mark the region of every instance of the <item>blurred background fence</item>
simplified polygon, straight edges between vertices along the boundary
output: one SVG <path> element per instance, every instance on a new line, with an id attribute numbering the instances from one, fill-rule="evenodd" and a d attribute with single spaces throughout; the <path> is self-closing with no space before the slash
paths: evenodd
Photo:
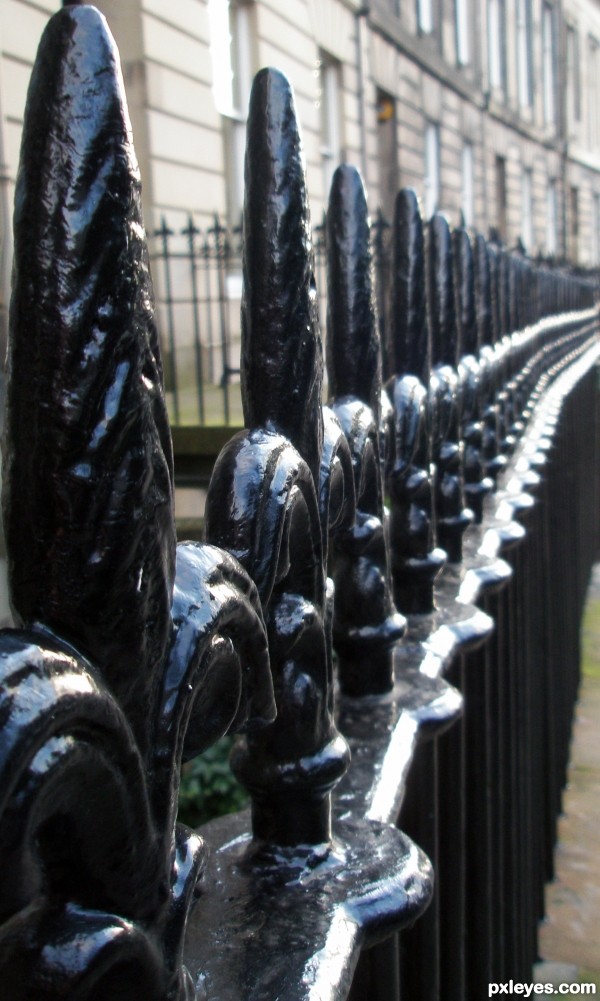
<path id="1" fill-rule="evenodd" d="M 241 334 L 240 311 L 242 291 L 242 225 L 231 228 L 215 213 L 211 227 L 200 229 L 189 214 L 187 225 L 179 231 L 169 228 L 164 217 L 159 228 L 149 238 L 150 254 L 155 290 L 168 410 L 171 423 L 176 429 L 183 426 L 207 427 L 239 426 L 243 424 L 240 384 L 240 354 Z M 390 271 L 391 225 L 380 210 L 372 221 L 371 236 L 375 294 L 382 347 L 383 375 L 390 375 L 387 355 L 387 326 Z M 314 264 L 322 334 L 326 337 L 327 298 L 325 220 L 313 227 Z M 562 269 L 597 282 L 598 272 L 563 264 Z M 556 268 L 561 263 L 548 258 L 547 265 Z"/>

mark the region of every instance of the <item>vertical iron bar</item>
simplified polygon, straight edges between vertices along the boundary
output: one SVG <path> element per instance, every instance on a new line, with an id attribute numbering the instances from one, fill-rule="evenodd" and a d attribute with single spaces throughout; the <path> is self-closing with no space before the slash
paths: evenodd
<path id="1" fill-rule="evenodd" d="M 180 422 L 180 415 L 177 379 L 175 341 L 175 332 L 173 312 L 173 304 L 170 265 L 169 238 L 174 232 L 167 227 L 164 215 L 161 219 L 161 228 L 155 232 L 155 236 L 160 236 L 162 251 L 161 256 L 164 262 L 165 300 L 169 346 L 169 372 L 173 395 L 173 404 L 174 422 L 177 426 Z"/>
<path id="2" fill-rule="evenodd" d="M 215 346 L 213 334 L 212 299 L 211 274 L 211 254 L 209 240 L 205 236 L 202 243 L 201 257 L 205 273 L 206 316 L 207 324 L 207 337 L 209 364 L 209 380 L 212 385 L 215 381 L 215 371 L 214 350 Z"/>
<path id="3" fill-rule="evenodd" d="M 390 282 L 390 256 L 386 244 L 385 234 L 391 227 L 384 217 L 380 207 L 372 226 L 373 234 L 374 267 L 375 273 L 376 299 L 382 358 L 382 375 L 385 380 L 398 373 L 394 373 L 389 350 L 388 313 L 389 306 L 387 293 Z"/>
<path id="4" fill-rule="evenodd" d="M 439 844 L 438 805 L 438 738 L 432 738 L 417 746 L 407 783 L 406 799 L 399 821 L 401 828 L 418 843 L 432 862 L 434 872 L 438 872 Z M 431 904 L 415 926 L 400 934 L 400 966 L 402 994 L 411 1001 L 440 1001 L 440 893 L 436 885 Z"/>
<path id="5" fill-rule="evenodd" d="M 226 262 L 228 251 L 228 246 L 226 238 L 226 229 L 220 225 L 219 216 L 215 214 L 213 227 L 209 232 L 214 233 L 217 268 L 220 318 L 221 328 L 221 348 L 223 372 L 222 378 L 224 421 L 227 426 L 230 422 L 229 379 L 230 370 L 229 361 L 229 326 L 227 312 L 228 305 L 226 293 Z"/>
<path id="6" fill-rule="evenodd" d="M 200 232 L 194 225 L 191 214 L 188 218 L 188 225 L 182 232 L 188 239 L 188 244 L 192 298 L 192 310 L 194 334 L 195 359 L 198 409 L 199 421 L 202 426 L 205 422 L 202 351 L 201 336 L 198 313 L 199 305 L 196 268 L 197 264 L 195 238 Z"/>
<path id="7" fill-rule="evenodd" d="M 438 844 L 439 860 L 438 888 L 440 912 L 440 996 L 446 1001 L 463 1001 L 465 988 L 465 886 L 467 861 L 465 850 L 465 721 L 464 715 L 439 739 L 439 840 Z M 458 657 L 446 675 L 447 681 L 462 692 L 465 682 L 464 657 Z"/>

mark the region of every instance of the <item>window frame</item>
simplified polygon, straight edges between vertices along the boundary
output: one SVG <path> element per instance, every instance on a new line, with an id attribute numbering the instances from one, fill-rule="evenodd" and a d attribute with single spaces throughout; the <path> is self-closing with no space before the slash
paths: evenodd
<path id="1" fill-rule="evenodd" d="M 440 130 L 439 123 L 429 120 L 425 124 L 423 198 L 423 204 L 425 219 L 429 220 L 439 208 L 441 191 L 440 150 Z"/>
<path id="2" fill-rule="evenodd" d="M 488 68 L 488 84 L 491 90 L 501 91 L 505 94 L 507 77 L 506 70 L 506 11 L 505 0 L 487 0 L 487 46 Z"/>
<path id="3" fill-rule="evenodd" d="M 465 67 L 470 65 L 472 60 L 472 52 L 471 35 L 469 25 L 469 0 L 455 0 L 454 4 L 455 24 L 456 56 L 457 65 L 460 67 Z"/>
<path id="4" fill-rule="evenodd" d="M 531 108 L 533 104 L 533 48 L 532 13 L 531 0 L 516 0 L 516 29 L 517 83 L 519 103 L 521 108 Z"/>
<path id="5" fill-rule="evenodd" d="M 555 69 L 556 61 L 556 43 L 555 10 L 551 4 L 544 2 L 542 8 L 542 76 L 544 123 L 547 126 L 555 126 L 557 118 L 556 79 Z"/>
<path id="6" fill-rule="evenodd" d="M 327 51 L 320 48 L 317 63 L 319 84 L 318 91 L 318 102 L 320 114 L 320 143 L 319 150 L 321 158 L 325 201 L 327 202 L 334 172 L 343 159 L 343 123 L 342 106 L 343 94 L 342 63 Z"/>
<path id="7" fill-rule="evenodd" d="M 535 237 L 534 230 L 533 180 L 533 169 L 529 167 L 523 167 L 521 175 L 521 217 L 522 221 L 521 230 L 521 239 L 524 246 L 531 256 L 533 250 Z"/>
<path id="8" fill-rule="evenodd" d="M 558 251 L 558 193 L 557 182 L 555 178 L 549 178 L 548 183 L 546 205 L 546 254 L 551 257 L 556 255 Z"/>
<path id="9" fill-rule="evenodd" d="M 581 123 L 581 83 L 580 60 L 580 40 L 578 28 L 575 24 L 568 24 L 566 26 L 566 61 L 567 83 L 567 117 L 572 111 L 573 123 Z"/>

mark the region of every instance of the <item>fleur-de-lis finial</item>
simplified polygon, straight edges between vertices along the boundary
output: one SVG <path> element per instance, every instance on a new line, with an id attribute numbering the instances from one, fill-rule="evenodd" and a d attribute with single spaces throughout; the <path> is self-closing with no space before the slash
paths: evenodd
<path id="1" fill-rule="evenodd" d="M 398 194 L 395 205 L 393 253 L 393 268 L 390 353 L 393 360 L 393 369 L 396 374 L 416 376 L 423 384 L 427 384 L 429 376 L 428 329 L 426 311 L 426 292 L 424 230 L 417 195 L 412 188 L 404 188 Z"/>
<path id="2" fill-rule="evenodd" d="M 461 401 L 461 433 L 464 445 L 464 483 L 465 496 L 468 506 L 473 511 L 476 522 L 481 523 L 483 512 L 483 500 L 494 484 L 485 474 L 482 452 L 483 430 L 481 419 L 482 411 L 481 367 L 479 359 L 479 345 L 475 288 L 475 263 L 472 243 L 468 232 L 463 228 L 454 231 L 453 238 L 456 312 L 458 328 L 458 344 L 459 364 L 458 368 L 459 394 Z"/>
<path id="3" fill-rule="evenodd" d="M 116 50 L 103 19 L 92 7 L 67 7 L 49 24 L 31 80 L 15 206 L 15 246 L 11 328 L 18 334 L 10 340 L 6 430 L 4 511 L 13 612 L 18 623 L 42 622 L 73 643 L 99 665 L 129 717 L 140 746 L 146 750 L 148 708 L 152 700 L 157 666 L 165 657 L 171 629 L 170 609 L 175 567 L 175 532 L 172 499 L 172 449 L 161 383 L 162 376 L 141 210 L 140 183 Z"/>
<path id="4" fill-rule="evenodd" d="M 353 695 L 378 693 L 388 690 L 393 684 L 392 647 L 404 632 L 405 622 L 393 607 L 388 556 L 384 526 L 384 511 L 380 456 L 381 370 L 379 337 L 373 297 L 369 222 L 365 192 L 358 170 L 343 164 L 334 173 L 327 215 L 328 299 L 327 365 L 333 410 L 346 434 L 353 462 L 357 509 L 354 525 L 334 534 L 332 561 L 335 590 L 333 632 L 342 689 Z"/>
<path id="5" fill-rule="evenodd" d="M 458 362 L 458 326 L 455 306 L 452 240 L 449 224 L 442 214 L 436 213 L 429 224 L 429 310 L 431 333 L 432 369 L 430 384 L 430 409 L 432 417 L 433 461 L 436 467 L 435 494 L 438 540 L 452 562 L 459 562 L 462 557 L 462 534 L 473 519 L 472 511 L 464 506 L 463 445 L 461 439 L 461 402 L 456 369 Z"/>
<path id="6" fill-rule="evenodd" d="M 221 453 L 213 473 L 206 504 L 206 538 L 234 552 L 256 582 L 265 613 L 278 716 L 271 727 L 239 744 L 232 759 L 235 771 L 251 792 L 254 839 L 280 845 L 319 844 L 331 838 L 331 788 L 347 768 L 348 750 L 333 722 L 333 684 L 324 561 L 327 527 L 320 518 L 330 516 L 328 474 L 337 475 L 340 466 L 331 455 L 323 472 L 322 352 L 317 316 L 308 205 L 300 139 L 290 84 L 280 72 L 270 69 L 259 72 L 253 85 L 248 123 L 244 225 L 244 290 L 242 304 L 242 384 L 246 432 L 239 433 Z"/>
<path id="7" fill-rule="evenodd" d="M 242 394 L 246 427 L 271 427 L 289 438 L 308 464 L 317 484 L 323 436 L 321 404 L 322 374 L 322 348 L 319 330 L 309 209 L 304 178 L 303 156 L 291 86 L 284 75 L 272 70 L 262 70 L 254 81 L 248 121 L 248 134 L 254 138 L 247 148 L 245 173 L 246 191 L 244 219 L 244 284 L 242 310 Z"/>
<path id="8" fill-rule="evenodd" d="M 417 197 L 413 189 L 402 189 L 397 196 L 395 207 L 393 245 L 393 277 L 392 340 L 390 355 L 394 358 L 397 376 L 388 383 L 387 390 L 394 409 L 392 454 L 388 463 L 388 485 L 391 497 L 390 539 L 394 598 L 399 609 L 404 612 L 427 613 L 433 609 L 433 583 L 445 560 L 445 552 L 434 547 L 432 486 L 430 476 L 431 461 L 428 429 L 427 402 L 430 365 L 426 297 L 424 229 Z"/>
<path id="9" fill-rule="evenodd" d="M 274 716 L 264 622 L 255 585 L 231 556 L 212 547 L 182 544 L 175 546 L 171 449 L 141 208 L 140 185 L 116 48 L 101 14 L 89 5 L 68 5 L 50 20 L 41 42 L 28 95 L 15 213 L 15 251 L 8 376 L 3 499 L 13 611 L 20 629 L 0 631 L 0 711 L 3 721 L 0 749 L 0 866 L 10 874 L 0 885 L 0 980 L 13 1001 L 113 996 L 117 979 L 122 998 L 185 1001 L 194 989 L 182 962 L 184 932 L 205 858 L 202 838 L 175 821 L 181 764 L 227 731 Z"/>

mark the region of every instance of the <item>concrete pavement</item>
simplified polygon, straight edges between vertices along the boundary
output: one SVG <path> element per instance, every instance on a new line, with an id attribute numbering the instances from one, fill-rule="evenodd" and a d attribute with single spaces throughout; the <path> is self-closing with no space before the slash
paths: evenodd
<path id="1" fill-rule="evenodd" d="M 536 979 L 545 982 L 584 982 L 597 984 L 596 996 L 600 996 L 600 564 L 594 568 L 583 626 L 583 675 L 573 735 L 568 786 L 563 795 L 563 812 L 559 824 L 559 842 L 555 852 L 556 878 L 546 889 L 546 918 L 540 929 L 540 957 L 544 961 L 535 968 Z"/>

